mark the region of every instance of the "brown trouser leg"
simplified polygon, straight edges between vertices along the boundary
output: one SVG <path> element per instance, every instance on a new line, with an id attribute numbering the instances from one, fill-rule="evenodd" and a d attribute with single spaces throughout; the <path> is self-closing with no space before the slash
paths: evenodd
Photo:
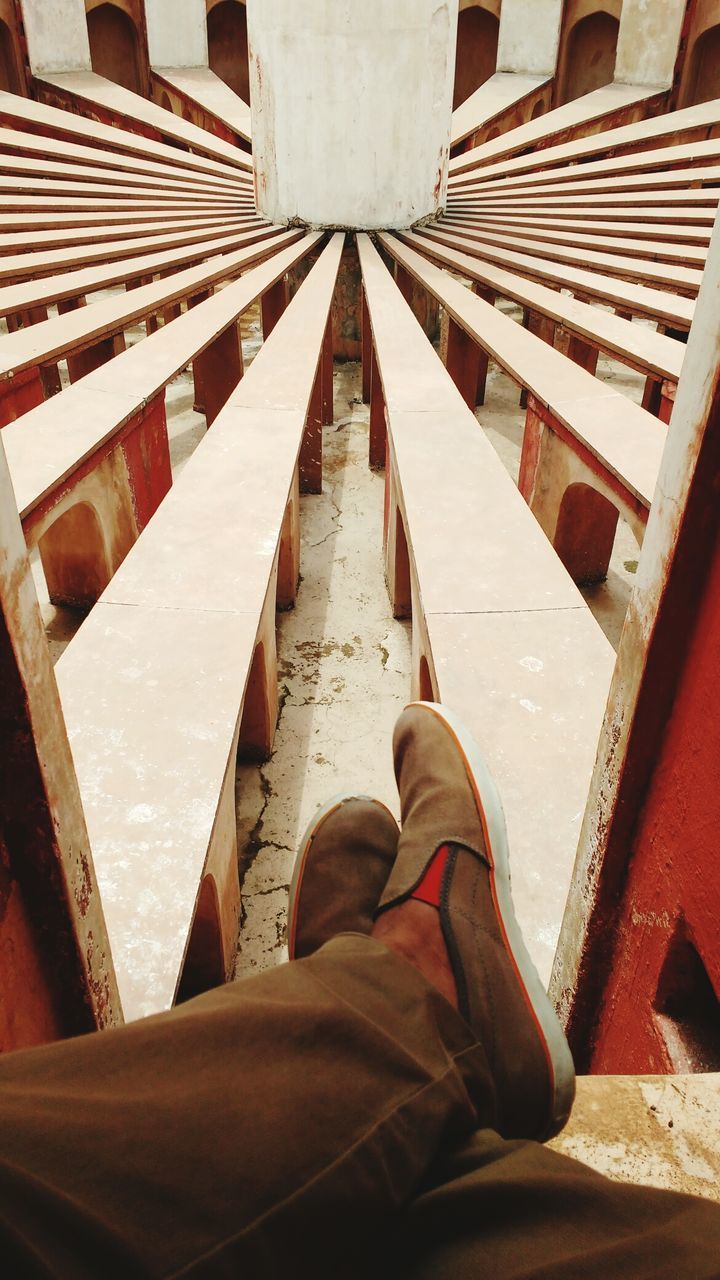
<path id="1" fill-rule="evenodd" d="M 573 1162 L 531 1143 L 505 1143 L 491 1132 L 495 1101 L 484 1054 L 457 1013 L 405 962 L 368 938 L 344 934 L 310 958 L 217 990 L 162 1016 L 124 1028 L 0 1059 L 0 1255 L 3 1273 L 15 1278 L 247 1277 L 251 1280 L 375 1277 L 389 1261 L 394 1274 L 421 1277 L 619 1275 L 712 1276 L 720 1253 L 720 1210 L 702 1201 L 613 1184 Z"/>
<path id="2" fill-rule="evenodd" d="M 153 1277 L 331 1278 L 368 1274 L 366 1250 L 408 1200 L 443 1144 L 470 1135 L 480 1112 L 487 1124 L 492 1113 L 483 1100 L 492 1091 L 483 1056 L 461 1018 L 408 964 L 365 937 L 345 934 L 311 957 L 213 991 L 156 1019 L 0 1059 L 0 1274 L 13 1277 L 55 1276 L 77 1280 Z"/>
<path id="3" fill-rule="evenodd" d="M 699 1198 L 612 1181 L 572 1159 L 533 1142 L 505 1141 L 488 1129 L 482 1129 L 438 1160 L 397 1227 L 382 1280 L 403 1276 L 417 1280 L 476 1280 L 480 1277 L 509 1280 L 701 1280 L 720 1275 L 720 1205 Z"/>

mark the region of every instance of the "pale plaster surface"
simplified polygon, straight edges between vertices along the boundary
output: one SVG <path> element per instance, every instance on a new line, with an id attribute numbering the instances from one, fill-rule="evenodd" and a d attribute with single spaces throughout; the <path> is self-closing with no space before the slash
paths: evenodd
<path id="1" fill-rule="evenodd" d="M 531 956 L 545 985 L 549 981 L 564 910 L 614 658 L 605 636 L 584 607 L 428 616 L 427 625 L 441 701 L 461 711 L 492 772 L 503 801 L 511 853 L 514 905 Z"/>
<path id="2" fill-rule="evenodd" d="M 21 8 L 27 41 L 31 71 L 35 76 L 64 71 L 89 71 L 91 67 L 91 58 L 84 0 L 21 0 Z"/>
<path id="3" fill-rule="evenodd" d="M 184 607 L 180 613 L 171 608 L 98 602 L 55 667 L 86 818 L 100 892 L 115 960 L 123 1009 L 128 1021 L 162 1011 L 172 1004 L 208 848 L 220 817 L 218 809 L 255 642 L 258 615 Z"/>
<path id="4" fill-rule="evenodd" d="M 166 406 L 171 464 L 174 480 L 178 479 L 187 462 L 206 433 L 205 414 L 194 412 L 193 405 L 195 396 L 192 372 L 189 367 L 179 372 L 166 389 Z M 50 647 L 51 657 L 56 662 L 67 646 L 83 620 L 83 614 L 72 609 L 55 607 L 50 603 L 37 550 L 30 555 Z M 242 316 L 240 323 L 245 368 L 249 366 L 262 341 L 259 313 L 259 308 L 254 306 Z M 139 324 L 126 332 L 126 345 L 130 349 L 144 340 L 145 326 Z M 64 389 L 69 385 L 65 362 L 61 362 L 59 366 Z M 0 333 L 6 330 L 5 321 L 0 319 Z M 50 315 L 55 314 L 55 308 L 49 308 Z"/>
<path id="5" fill-rule="evenodd" d="M 668 89 L 672 82 L 687 0 L 623 0 L 617 49 L 615 72 L 615 81 Z"/>
<path id="6" fill-rule="evenodd" d="M 248 158 L 233 145 L 192 123 L 112 81 L 90 70 L 48 71 L 45 76 L 49 83 L 66 93 L 77 96 L 112 112 L 149 126 L 172 138 L 188 149 L 195 149 L 200 155 L 211 157 L 223 164 L 250 171 L 251 165 Z"/>
<path id="7" fill-rule="evenodd" d="M 507 0 L 503 0 L 501 9 L 497 61 L 497 71 L 520 72 L 530 75 L 554 75 L 558 52 L 563 0 Z"/>
<path id="8" fill-rule="evenodd" d="M 646 87 L 622 83 L 616 81 L 593 91 L 526 122 L 464 154 L 462 160 L 481 158 L 485 163 L 509 153 L 524 153 L 563 130 L 602 119 L 650 96 L 650 90 Z"/>
<path id="9" fill-rule="evenodd" d="M 476 271 L 481 278 L 482 284 L 497 291 L 499 295 L 539 314 L 549 316 L 573 334 L 600 340 L 605 350 L 633 356 L 661 377 L 676 381 L 679 377 L 685 352 L 685 344 L 646 325 L 635 324 L 629 329 L 628 322 L 612 312 L 579 300 L 567 294 L 514 273 L 438 244 L 432 248 L 433 258 L 463 276 L 464 271 Z M 428 247 L 423 238 L 413 233 L 403 233 L 401 241 L 421 251 Z M 568 239 L 573 239 L 573 232 L 567 232 Z"/>
<path id="10" fill-rule="evenodd" d="M 207 17 L 205 0 L 144 0 L 150 64 L 154 68 L 208 67 Z"/>
<path id="11" fill-rule="evenodd" d="M 300 218 L 313 225 L 376 228 L 406 226 L 435 213 L 445 204 L 458 8 L 458 0 L 367 0 L 360 4 L 347 0 L 251 0 L 247 3 L 253 147 L 259 209 L 274 222 Z"/>
<path id="12" fill-rule="evenodd" d="M 629 526 L 620 519 L 606 582 L 593 587 L 582 587 L 581 591 L 591 610 L 613 646 L 617 651 L 626 609 L 639 563 L 640 548 Z M 525 413 L 519 407 L 517 386 L 495 365 L 490 364 L 485 405 L 476 414 L 489 438 L 515 481 L 518 477 Z M 602 355 L 598 363 L 598 376 L 639 405 L 642 399 L 644 380 L 641 375 Z M 498 309 L 519 317 L 519 308 L 508 302 L 499 302 Z M 634 321 L 639 326 L 647 323 Z"/>
<path id="13" fill-rule="evenodd" d="M 549 169 L 557 164 L 564 164 L 582 159 L 583 165 L 599 154 L 640 142 L 646 153 L 645 159 L 647 163 L 650 148 L 655 149 L 654 144 L 664 138 L 672 138 L 681 129 L 714 129 L 718 121 L 718 108 L 716 100 L 678 111 L 614 128 L 567 142 L 548 146 L 542 149 L 542 167 Z M 520 155 L 483 165 L 483 178 L 508 178 L 534 170 L 538 164 L 537 154 L 531 150 Z M 454 158 L 450 163 L 450 177 L 475 167 L 477 148 Z M 611 160 L 606 163 L 611 167 L 618 164 L 618 160 Z M 483 159 L 487 158 L 487 152 L 483 149 Z M 575 101 L 583 104 L 581 98 Z M 583 176 L 588 170 L 582 169 Z"/>
<path id="14" fill-rule="evenodd" d="M 651 502 L 667 430 L 656 418 L 634 405 L 628 405 L 627 398 L 580 367 L 494 308 L 476 298 L 459 282 L 448 278 L 444 271 L 425 260 L 407 245 L 386 238 L 384 242 L 394 255 L 441 296 L 453 316 L 470 324 L 486 349 L 494 354 L 509 372 L 515 372 L 518 380 L 571 429 L 609 470 L 621 476 L 626 485 L 647 507 Z"/>
<path id="15" fill-rule="evenodd" d="M 165 81 L 188 96 L 213 115 L 230 126 L 238 135 L 249 141 L 251 137 L 251 117 L 249 105 L 210 69 L 206 66 L 194 66 L 179 68 L 160 66 L 155 68 Z"/>
<path id="16" fill-rule="evenodd" d="M 124 1010 L 128 1019 L 159 1011 L 171 1005 L 193 916 L 198 882 L 214 854 L 221 861 L 220 911 L 231 927 L 230 954 L 234 962 L 236 921 L 229 920 L 223 888 L 230 856 L 237 886 L 236 844 L 232 781 L 239 720 L 268 585 L 274 597 L 273 564 L 342 248 L 340 234 L 326 247 L 313 271 L 192 458 L 192 468 L 177 481 L 56 667 L 118 972 Z M 276 388 L 279 408 L 245 409 L 269 382 Z"/>
<path id="17" fill-rule="evenodd" d="M 543 75 L 524 75 L 517 73 L 496 72 L 453 112 L 451 142 L 455 144 L 465 138 L 473 131 L 547 83 L 547 77 Z"/>
<path id="18" fill-rule="evenodd" d="M 439 472 L 437 434 L 428 430 L 428 415 L 421 412 L 393 413 L 393 448 L 402 482 L 402 496 L 425 615 L 507 613 L 522 610 L 576 609 L 584 613 L 580 594 L 554 555 L 550 554 L 546 538 L 537 524 L 528 520 L 527 506 L 516 488 L 508 482 L 506 474 L 483 434 L 472 430 L 472 421 L 463 405 L 462 416 L 443 413 L 443 442 L 442 485 L 433 483 Z M 436 536 L 440 526 L 452 547 L 457 548 L 454 563 L 449 563 L 446 544 Z M 473 477 L 484 476 L 481 487 Z"/>

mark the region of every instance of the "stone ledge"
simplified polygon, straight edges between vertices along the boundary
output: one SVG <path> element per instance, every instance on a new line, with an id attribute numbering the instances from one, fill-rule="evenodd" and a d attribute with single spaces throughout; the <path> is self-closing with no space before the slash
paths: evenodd
<path id="1" fill-rule="evenodd" d="M 654 1186 L 703 1196 L 720 1202 L 720 1073 L 670 1076 L 591 1076 L 579 1078 L 576 1104 L 568 1127 L 549 1145 L 560 1152 L 576 1158 L 613 1179 Z"/>

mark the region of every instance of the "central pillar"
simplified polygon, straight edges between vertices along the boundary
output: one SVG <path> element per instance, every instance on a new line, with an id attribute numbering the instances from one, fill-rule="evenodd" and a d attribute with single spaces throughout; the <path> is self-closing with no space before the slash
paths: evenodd
<path id="1" fill-rule="evenodd" d="M 253 147 L 258 211 L 273 222 L 301 221 L 311 225 L 366 229 L 406 227 L 441 213 L 446 193 L 455 55 L 459 0 L 292 0 L 247 0 Z"/>

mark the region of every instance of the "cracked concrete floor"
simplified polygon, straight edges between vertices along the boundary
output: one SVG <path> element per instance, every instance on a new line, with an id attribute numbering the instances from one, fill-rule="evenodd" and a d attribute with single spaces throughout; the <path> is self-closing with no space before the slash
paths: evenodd
<path id="1" fill-rule="evenodd" d="M 398 813 L 390 746 L 393 724 L 410 695 L 410 625 L 392 619 L 383 578 L 382 557 L 383 477 L 368 470 L 368 408 L 361 403 L 360 365 L 346 364 L 335 368 L 335 423 L 324 432 L 324 493 L 301 498 L 301 582 L 295 609 L 278 616 L 278 649 L 281 710 L 272 758 L 261 767 L 240 764 L 237 771 L 237 809 L 243 908 L 236 977 L 282 962 L 286 956 L 285 933 L 288 892 L 297 846 L 316 808 L 339 791 L 350 789 L 375 794 Z"/>
<path id="2" fill-rule="evenodd" d="M 294 610 L 277 618 L 281 710 L 272 758 L 262 767 L 242 765 L 237 770 L 238 843 L 243 904 L 236 976 L 241 977 L 286 959 L 287 894 L 299 841 L 315 810 L 337 792 L 349 789 L 375 794 L 398 813 L 390 747 L 393 724 L 410 694 L 410 624 L 392 619 L 383 578 L 382 541 L 383 477 L 368 469 L 368 408 L 361 403 L 360 365 L 335 364 L 335 423 L 324 431 L 324 494 L 301 498 L 301 584 Z M 620 521 L 607 584 L 584 591 L 588 604 L 613 644 L 617 647 L 639 552 L 628 527 Z M 476 415 L 512 476 L 516 479 L 524 419 L 514 383 L 491 364 L 486 405 Z M 642 395 L 642 379 L 613 362 L 603 361 L 600 373 L 608 380 L 620 380 L 625 393 L 635 399 Z"/>

